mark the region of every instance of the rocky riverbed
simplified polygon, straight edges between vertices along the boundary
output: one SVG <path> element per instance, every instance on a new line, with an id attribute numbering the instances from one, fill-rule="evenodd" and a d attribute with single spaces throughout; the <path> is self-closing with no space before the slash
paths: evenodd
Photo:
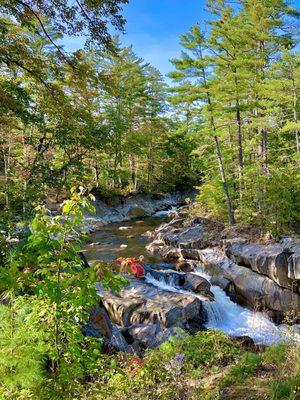
<path id="1" fill-rule="evenodd" d="M 218 241 L 212 240 L 206 218 L 197 217 L 189 219 L 179 215 L 171 221 L 157 228 L 152 235 L 152 242 L 146 247 L 152 254 L 159 254 L 166 258 L 194 261 L 201 265 L 204 271 L 211 276 L 214 283 L 222 288 L 233 298 L 238 302 L 252 308 L 268 311 L 270 315 L 278 319 L 289 316 L 299 323 L 300 299 L 300 244 L 297 240 L 290 238 L 284 238 L 276 243 L 263 244 L 251 242 L 247 237 L 219 237 Z"/>
<path id="2" fill-rule="evenodd" d="M 163 205 L 160 199 L 157 210 L 151 202 L 151 217 L 137 217 L 133 219 L 123 213 L 121 220 L 105 225 L 103 215 L 99 216 L 100 224 L 94 227 L 84 250 L 89 262 L 96 260 L 109 261 L 119 256 L 138 256 L 144 253 L 146 276 L 139 278 L 127 276 L 129 283 L 120 293 L 104 290 L 101 284 L 97 284 L 97 291 L 101 300 L 99 306 L 93 309 L 89 323 L 84 329 L 87 334 L 103 338 L 110 349 L 118 349 L 131 353 L 142 352 L 146 347 L 154 348 L 173 335 L 181 335 L 185 330 L 192 333 L 202 329 L 213 328 L 220 329 L 232 336 L 245 336 L 257 343 L 271 344 L 284 340 L 300 341 L 296 325 L 292 328 L 288 328 L 284 325 L 276 326 L 270 317 L 278 321 L 287 316 L 291 317 L 295 323 L 299 315 L 300 304 L 299 297 L 299 271 L 298 244 L 290 239 L 283 240 L 279 243 L 265 245 L 250 242 L 247 238 L 237 237 L 221 237 L 217 241 L 212 235 L 206 220 L 200 217 L 189 219 L 184 209 L 174 214 L 174 201 Z M 114 209 L 105 219 L 110 222 Z"/>

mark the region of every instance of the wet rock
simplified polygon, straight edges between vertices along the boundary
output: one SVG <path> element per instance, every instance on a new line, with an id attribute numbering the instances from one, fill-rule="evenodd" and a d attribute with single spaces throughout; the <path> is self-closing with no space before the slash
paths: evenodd
<path id="1" fill-rule="evenodd" d="M 210 283 L 213 285 L 219 286 L 220 287 L 226 292 L 228 292 L 229 286 L 232 285 L 232 282 L 229 280 L 223 277 L 213 277 L 210 279 Z"/>
<path id="2" fill-rule="evenodd" d="M 225 278 L 234 283 L 234 288 L 240 302 L 251 307 L 255 307 L 265 308 L 282 312 L 288 312 L 292 310 L 299 312 L 300 308 L 300 295 L 291 290 L 281 287 L 268 277 L 257 273 L 246 267 L 241 266 L 234 263 L 219 249 L 215 248 L 201 250 L 200 254 L 199 252 L 203 270 L 214 277 Z"/>
<path id="3" fill-rule="evenodd" d="M 131 324 L 142 323 L 154 323 L 167 328 L 174 326 L 183 327 L 186 321 L 192 318 L 201 312 L 201 302 L 196 297 L 168 292 L 166 293 L 161 293 L 154 297 L 147 300 L 143 306 L 134 310 L 130 319 Z"/>
<path id="4" fill-rule="evenodd" d="M 145 300 L 140 296 L 131 296 L 127 298 L 126 296 L 120 296 L 110 291 L 109 296 L 106 292 L 102 299 L 103 304 L 109 315 L 111 320 L 118 325 L 124 327 L 130 324 L 131 316 L 134 310 L 144 304 Z"/>
<path id="5" fill-rule="evenodd" d="M 132 205 L 128 207 L 123 211 L 123 212 L 126 217 L 133 218 L 138 218 L 142 217 L 149 216 L 153 213 L 153 209 L 151 208 L 146 208 L 136 205 Z"/>
<path id="6" fill-rule="evenodd" d="M 160 255 L 165 258 L 168 259 L 176 259 L 181 257 L 181 253 L 180 250 L 172 246 L 166 246 L 160 249 Z"/>
<path id="7" fill-rule="evenodd" d="M 152 349 L 156 348 L 166 341 L 172 336 L 176 336 L 184 334 L 184 331 L 179 328 L 172 328 L 164 329 L 160 326 L 156 324 L 137 324 L 131 326 L 127 329 L 128 333 L 133 339 L 133 340 L 138 342 L 141 348 L 152 348 Z"/>
<path id="8" fill-rule="evenodd" d="M 210 289 L 211 285 L 206 279 L 198 275 L 192 273 L 176 272 L 169 269 L 165 270 L 155 270 L 151 268 L 147 270 L 157 281 L 162 280 L 171 286 L 177 287 L 187 291 L 191 291 L 195 293 L 201 294 L 206 297 L 213 299 L 214 297 Z"/>
<path id="9" fill-rule="evenodd" d="M 185 259 L 195 260 L 199 260 L 199 254 L 197 249 L 191 249 L 183 248 L 185 249 L 181 249 L 181 256 Z"/>
<path id="10" fill-rule="evenodd" d="M 106 341 L 108 344 L 118 349 L 119 351 L 132 354 L 135 353 L 135 348 L 127 343 L 124 337 L 119 329 L 115 326 L 113 326 L 112 335 L 109 340 Z"/>
<path id="11" fill-rule="evenodd" d="M 250 267 L 253 271 L 263 275 L 266 275 L 279 285 L 286 288 L 292 288 L 293 281 L 288 276 L 288 263 L 286 255 L 283 251 L 282 246 L 279 244 L 264 245 L 258 244 L 234 244 L 227 249 L 226 252 L 227 256 L 238 265 L 246 266 Z"/>
<path id="12" fill-rule="evenodd" d="M 100 284 L 96 284 L 97 292 L 102 298 L 103 303 L 112 321 L 117 323 L 122 326 L 128 326 L 134 324 L 146 323 L 149 324 L 155 323 L 162 327 L 183 326 L 188 321 L 201 314 L 203 308 L 202 303 L 197 297 L 188 294 L 176 293 L 161 289 L 147 283 L 141 279 L 128 276 L 129 281 L 129 285 L 121 290 L 120 293 L 116 294 L 110 291 L 105 291 Z"/>
<path id="13" fill-rule="evenodd" d="M 91 217 L 86 219 L 87 224 L 87 228 L 91 231 L 96 231 L 102 227 L 106 224 L 105 220 L 101 219 L 103 218 L 97 218 Z"/>
<path id="14" fill-rule="evenodd" d="M 280 242 L 283 248 L 284 253 L 287 255 L 288 259 L 288 277 L 291 279 L 296 280 L 300 280 L 300 239 L 287 238 L 283 238 Z"/>
<path id="15" fill-rule="evenodd" d="M 184 260 L 179 260 L 175 265 L 175 269 L 178 271 L 185 272 L 189 272 L 193 271 L 194 268 L 192 264 Z"/>
<path id="16" fill-rule="evenodd" d="M 119 230 L 123 231 L 124 230 L 129 230 L 133 228 L 132 226 L 123 226 L 119 227 Z"/>
<path id="17" fill-rule="evenodd" d="M 186 290 L 190 290 L 196 293 L 208 294 L 213 297 L 212 293 L 210 291 L 211 284 L 204 278 L 198 275 L 192 274 L 193 273 L 188 273 L 184 275 L 185 282 L 183 288 Z"/>

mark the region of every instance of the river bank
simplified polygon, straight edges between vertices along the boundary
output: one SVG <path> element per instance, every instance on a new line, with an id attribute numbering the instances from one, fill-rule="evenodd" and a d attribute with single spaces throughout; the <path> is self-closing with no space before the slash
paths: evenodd
<path id="1" fill-rule="evenodd" d="M 195 262 L 203 268 L 204 272 L 212 276 L 214 283 L 224 289 L 229 296 L 239 303 L 257 310 L 263 310 L 276 320 L 281 321 L 285 318 L 289 317 L 291 321 L 299 322 L 300 313 L 300 244 L 297 239 L 283 238 L 279 242 L 271 241 L 267 243 L 255 242 L 248 236 L 238 236 L 234 233 L 228 233 L 220 223 L 212 227 L 212 222 L 203 217 L 189 218 L 186 212 L 181 212 L 172 221 L 157 228 L 152 235 L 152 241 L 147 248 L 153 254 L 159 254 L 165 258 L 180 259 Z"/>

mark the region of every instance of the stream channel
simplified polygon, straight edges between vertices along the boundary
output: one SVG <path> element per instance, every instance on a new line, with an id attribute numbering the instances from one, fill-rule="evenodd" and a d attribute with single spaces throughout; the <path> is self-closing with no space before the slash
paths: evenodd
<path id="1" fill-rule="evenodd" d="M 137 219 L 129 221 L 114 223 L 98 228 L 98 230 L 90 235 L 88 242 L 85 247 L 85 255 L 89 261 L 96 260 L 111 261 L 119 257 L 138 257 L 143 254 L 146 264 L 156 265 L 166 272 L 166 279 L 163 275 L 159 280 L 148 274 L 145 279 L 148 283 L 162 289 L 180 293 L 180 292 L 187 293 L 192 296 L 197 296 L 203 301 L 203 296 L 190 292 L 186 292 L 179 288 L 169 279 L 167 279 L 168 263 L 159 256 L 151 255 L 144 247 L 152 240 L 143 234 L 149 230 L 153 230 L 163 223 L 170 220 L 176 209 L 172 209 L 168 211 L 159 211 L 150 217 Z M 210 290 L 214 293 L 215 301 L 204 300 L 204 306 L 208 315 L 208 321 L 205 326 L 208 328 L 218 329 L 232 336 L 247 336 L 252 338 L 255 343 L 268 345 L 277 344 L 282 341 L 292 341 L 300 344 L 300 339 L 299 326 L 274 325 L 274 322 L 261 312 L 256 312 L 241 306 L 233 302 L 220 287 L 212 285 Z M 200 265 L 192 272 L 201 276 L 210 281 L 210 276 L 204 273 Z"/>

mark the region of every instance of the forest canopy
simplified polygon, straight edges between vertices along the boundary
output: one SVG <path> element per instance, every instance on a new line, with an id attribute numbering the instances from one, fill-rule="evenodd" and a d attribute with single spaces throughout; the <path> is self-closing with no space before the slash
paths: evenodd
<path id="1" fill-rule="evenodd" d="M 160 72 L 136 55 L 131 47 L 123 47 L 118 37 L 110 37 L 109 25 L 123 31 L 125 22 L 121 12 L 124 1 L 75 1 L 72 6 L 68 1 L 16 1 L 0 1 L 1 48 L 0 52 L 1 74 L 1 161 L 1 205 L 6 211 L 31 212 L 32 206 L 50 197 L 61 201 L 73 185 L 83 184 L 104 195 L 144 192 L 200 189 L 198 202 L 202 210 L 215 218 L 228 219 L 231 224 L 250 221 L 277 232 L 299 219 L 299 56 L 297 49 L 299 34 L 299 12 L 282 1 L 240 1 L 238 6 L 225 2 L 207 2 L 211 17 L 206 34 L 198 24 L 181 36 L 182 56 L 172 60 L 174 71 L 169 74 L 171 84 L 167 85 Z M 66 51 L 60 42 L 64 35 L 85 35 L 87 47 L 72 53 Z"/>

